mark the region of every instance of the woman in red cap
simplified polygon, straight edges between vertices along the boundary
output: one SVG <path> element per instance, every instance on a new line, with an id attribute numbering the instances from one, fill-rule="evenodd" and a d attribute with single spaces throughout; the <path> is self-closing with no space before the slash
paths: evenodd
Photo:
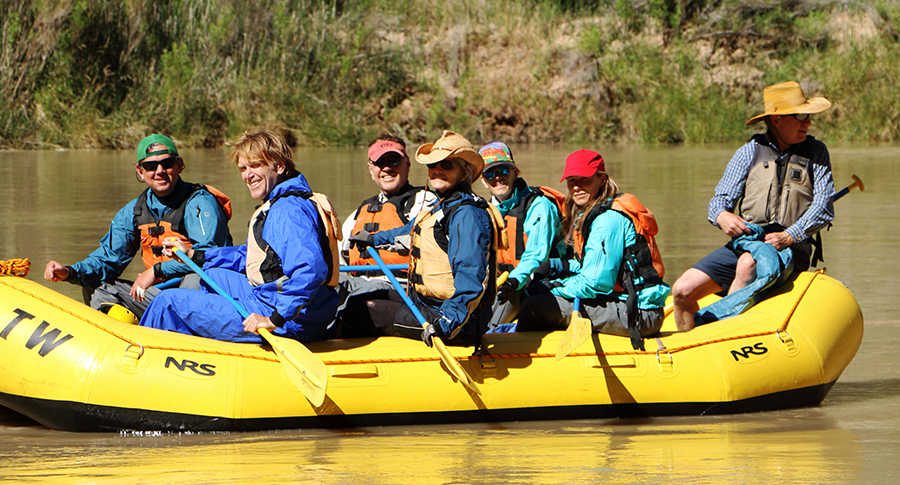
<path id="1" fill-rule="evenodd" d="M 652 214 L 632 194 L 619 194 L 616 181 L 606 172 L 602 155 L 582 148 L 568 156 L 562 180 L 567 183 L 568 193 L 565 204 L 566 212 L 562 224 L 569 252 L 561 267 L 555 268 L 557 277 L 530 287 L 519 314 L 517 331 L 541 331 L 566 329 L 575 298 L 581 299 L 581 314 L 591 320 L 594 332 L 630 336 L 635 349 L 644 349 L 642 337 L 656 333 L 662 324 L 664 303 L 670 289 L 662 280 L 664 270 L 654 238 L 658 228 Z"/>

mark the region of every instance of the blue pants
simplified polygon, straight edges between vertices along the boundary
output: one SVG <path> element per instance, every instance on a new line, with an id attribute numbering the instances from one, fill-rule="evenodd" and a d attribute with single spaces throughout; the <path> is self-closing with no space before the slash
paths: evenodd
<path id="1" fill-rule="evenodd" d="M 217 294 L 204 283 L 201 290 L 174 289 L 161 291 L 153 300 L 141 319 L 141 326 L 232 342 L 261 343 L 263 339 L 257 334 L 245 332 L 243 328 L 243 318 L 227 299 Z M 337 305 L 337 295 L 335 291 L 324 287 L 317 289 L 313 303 L 297 318 L 272 333 L 305 342 L 309 342 L 329 338 L 328 323 L 333 320 Z M 212 268 L 207 271 L 208 275 L 249 312 L 271 317 L 275 309 L 257 299 L 245 274 L 223 269 Z"/>

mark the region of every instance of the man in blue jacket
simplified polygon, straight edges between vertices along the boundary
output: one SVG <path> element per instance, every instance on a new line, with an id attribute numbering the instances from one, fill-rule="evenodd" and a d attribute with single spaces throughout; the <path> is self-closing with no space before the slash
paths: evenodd
<path id="1" fill-rule="evenodd" d="M 153 284 L 192 273 L 191 269 L 185 264 L 162 255 L 161 241 L 168 237 L 177 237 L 196 249 L 205 249 L 232 244 L 227 222 L 230 215 L 230 204 L 224 194 L 220 200 L 205 186 L 185 182 L 179 177 L 185 166 L 173 141 L 167 136 L 155 134 L 143 139 L 138 145 L 136 169 L 137 177 L 148 185 L 148 189 L 121 209 L 111 222 L 108 233 L 100 240 L 100 247 L 83 260 L 67 267 L 51 259 L 45 267 L 44 278 L 51 282 L 66 281 L 84 287 L 85 303 L 99 310 L 114 304 L 122 304 L 140 318 L 151 300 L 159 291 Z M 118 278 L 139 251 L 146 268 L 133 282 Z"/>
<path id="2" fill-rule="evenodd" d="M 207 272 L 210 277 L 252 315 L 244 319 L 226 298 L 218 295 L 204 283 L 200 290 L 179 289 L 162 292 L 149 307 L 141 321 L 141 325 L 226 341 L 260 343 L 259 328 L 267 328 L 277 335 L 307 342 L 325 339 L 331 336 L 328 325 L 333 320 L 337 307 L 336 277 L 337 240 L 332 221 L 323 221 L 308 183 L 295 167 L 291 150 L 280 136 L 268 131 L 242 134 L 234 143 L 231 156 L 252 196 L 263 203 L 251 218 L 246 245 L 200 251 L 184 247 L 180 241 L 165 241 L 165 247 L 177 247 Z"/>

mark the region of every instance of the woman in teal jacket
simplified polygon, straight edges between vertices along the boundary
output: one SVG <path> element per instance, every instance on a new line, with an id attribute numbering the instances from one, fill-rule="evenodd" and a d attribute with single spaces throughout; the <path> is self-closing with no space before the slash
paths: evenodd
<path id="1" fill-rule="evenodd" d="M 662 282 L 662 262 L 652 236 L 656 225 L 649 233 L 642 227 L 636 229 L 635 222 L 642 218 L 629 214 L 617 200 L 622 197 L 639 204 L 633 196 L 618 193 L 618 185 L 605 171 L 604 161 L 598 153 L 588 150 L 580 150 L 568 156 L 562 180 L 567 182 L 566 216 L 562 222 L 570 255 L 567 259 L 567 268 L 557 267 L 557 277 L 529 287 L 519 315 L 517 331 L 559 330 L 567 327 L 575 297 L 581 300 L 581 314 L 591 320 L 594 332 L 631 336 L 635 348 L 643 347 L 640 337 L 656 333 L 662 324 L 664 303 L 669 291 L 669 286 Z M 653 215 L 645 210 L 642 216 Z"/>
<path id="2" fill-rule="evenodd" d="M 498 272 L 508 272 L 508 278 L 498 287 L 497 301 L 493 307 L 493 314 L 488 327 L 490 332 L 506 331 L 502 325 L 513 321 L 519 311 L 521 291 L 531 280 L 533 274 L 552 257 L 560 257 L 560 251 L 556 246 L 560 242 L 560 210 L 555 201 L 555 197 L 563 198 L 562 194 L 552 189 L 544 187 L 530 187 L 522 177 L 516 165 L 509 147 L 501 142 L 492 142 L 482 147 L 479 152 L 486 162 L 482 177 L 482 183 L 492 194 L 491 202 L 505 219 L 508 248 L 498 252 Z"/>

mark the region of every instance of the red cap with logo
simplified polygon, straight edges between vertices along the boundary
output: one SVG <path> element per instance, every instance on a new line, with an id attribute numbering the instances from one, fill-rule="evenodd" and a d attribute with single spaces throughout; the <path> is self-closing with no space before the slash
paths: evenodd
<path id="1" fill-rule="evenodd" d="M 586 149 L 582 149 L 573 153 L 567 157 L 563 176 L 560 180 L 561 183 L 567 178 L 572 176 L 581 177 L 588 177 L 593 176 L 597 171 L 605 172 L 605 166 L 603 158 L 599 153 Z"/>

